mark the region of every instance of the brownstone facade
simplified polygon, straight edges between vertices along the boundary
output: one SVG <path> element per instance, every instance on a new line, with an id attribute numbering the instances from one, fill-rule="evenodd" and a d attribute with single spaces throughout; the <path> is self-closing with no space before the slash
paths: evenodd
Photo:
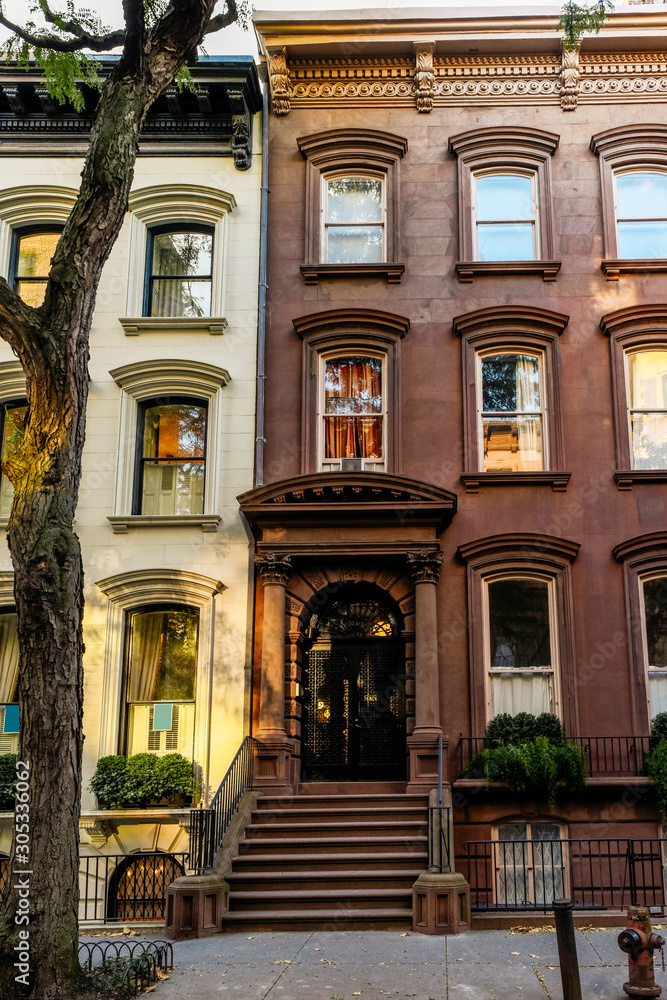
<path id="1" fill-rule="evenodd" d="M 504 821 L 560 823 L 563 838 L 659 837 L 658 812 L 638 763 L 591 765 L 586 796 L 559 799 L 555 811 L 460 775 L 466 737 L 482 737 L 493 708 L 487 589 L 491 580 L 530 579 L 549 586 L 552 704 L 570 738 L 609 737 L 597 748 L 629 747 L 626 737 L 648 737 L 650 714 L 642 581 L 667 576 L 665 462 L 633 452 L 627 359 L 633 351 L 665 351 L 667 343 L 667 258 L 621 253 L 615 214 L 614 171 L 659 173 L 667 163 L 667 55 L 663 53 L 665 15 L 623 13 L 621 7 L 597 38 L 586 38 L 576 53 L 562 53 L 554 17 L 416 21 L 307 20 L 299 15 L 255 15 L 271 81 L 268 300 L 264 485 L 240 498 L 255 535 L 259 560 L 283 560 L 279 584 L 258 575 L 255 636 L 254 727 L 260 739 L 270 698 L 275 722 L 259 783 L 284 792 L 386 780 L 411 791 L 433 788 L 437 780 L 437 739 L 445 736 L 445 782 L 452 784 L 457 856 L 467 841 L 491 839 Z M 385 607 L 405 662 L 405 769 L 327 773 L 305 763 L 304 712 L 312 731 L 319 702 L 311 702 L 306 663 L 334 603 L 343 600 Z M 333 464 L 323 387 L 328 359 L 345 356 L 382 362 L 384 452 Z M 480 359 L 496 355 L 539 359 L 541 403 L 540 462 L 494 464 L 492 451 L 519 453 L 520 415 L 505 422 L 507 442 L 482 412 Z M 480 259 L 481 196 L 475 205 L 475 179 L 503 172 L 532 181 L 534 252 L 523 260 Z M 384 215 L 374 221 L 383 249 L 380 260 L 332 260 L 325 247 L 340 237 L 327 217 L 328 177 L 366 177 L 382 186 Z M 285 653 L 275 663 L 266 645 Z"/>

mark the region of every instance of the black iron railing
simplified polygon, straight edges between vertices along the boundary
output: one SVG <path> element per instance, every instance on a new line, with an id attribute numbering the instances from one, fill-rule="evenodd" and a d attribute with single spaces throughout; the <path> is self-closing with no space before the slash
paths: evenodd
<path id="1" fill-rule="evenodd" d="M 450 854 L 450 821 L 451 809 L 447 806 L 428 806 L 429 823 L 428 830 L 428 866 L 430 870 L 449 871 L 451 867 Z"/>
<path id="2" fill-rule="evenodd" d="M 602 736 L 598 737 L 578 737 L 568 738 L 567 742 L 581 747 L 587 772 L 590 777 L 636 777 L 643 773 L 644 757 L 649 749 L 650 737 Z M 481 768 L 476 761 L 483 749 L 499 745 L 496 741 L 483 737 L 467 737 L 461 736 L 459 742 L 459 777 L 480 778 L 484 776 Z"/>
<path id="3" fill-rule="evenodd" d="M 251 737 L 245 737 L 209 807 L 191 810 L 190 853 L 192 867 L 197 874 L 202 874 L 213 867 L 213 862 L 236 811 L 243 795 L 252 783 L 256 740 Z"/>
<path id="4" fill-rule="evenodd" d="M 135 996 L 158 982 L 161 973 L 165 973 L 174 968 L 173 948 L 170 942 L 157 940 L 150 942 L 136 942 L 132 941 L 81 943 L 79 947 L 79 962 L 83 975 L 84 985 L 89 985 L 96 994 L 103 985 L 97 975 L 112 970 L 115 979 L 123 978 L 125 988 L 122 995 Z"/>
<path id="5" fill-rule="evenodd" d="M 561 839 L 556 840 L 504 841 L 474 841 L 465 844 L 465 855 L 457 859 L 457 869 L 465 874 L 470 884 L 472 908 L 479 911 L 502 910 L 548 910 L 554 898 L 568 897 L 578 909 L 624 909 L 627 905 L 662 906 L 666 903 L 663 870 L 664 841 L 624 839 Z"/>
<path id="6" fill-rule="evenodd" d="M 79 873 L 80 898 L 79 911 L 79 923 L 106 923 L 163 920 L 165 912 L 165 899 L 168 886 L 178 877 L 185 874 L 189 857 L 187 853 L 146 852 L 136 854 L 80 856 Z"/>

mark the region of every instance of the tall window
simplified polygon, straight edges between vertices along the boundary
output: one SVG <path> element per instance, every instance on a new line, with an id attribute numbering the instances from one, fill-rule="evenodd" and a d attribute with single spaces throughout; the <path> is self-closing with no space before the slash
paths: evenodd
<path id="1" fill-rule="evenodd" d="M 519 906 L 541 906 L 563 897 L 565 877 L 561 827 L 555 822 L 507 822 L 498 826 L 495 863 L 496 875 L 495 895 L 497 903 L 512 904 Z"/>
<path id="2" fill-rule="evenodd" d="M 659 713 L 667 711 L 667 575 L 643 581 L 646 650 L 648 673 L 650 712 L 652 718 Z"/>
<path id="3" fill-rule="evenodd" d="M 146 402 L 139 407 L 139 438 L 134 513 L 161 515 L 202 514 L 204 506 L 205 464 L 207 414 L 206 401 L 168 397 Z"/>
<path id="4" fill-rule="evenodd" d="M 534 175 L 495 173 L 473 174 L 474 193 L 473 200 L 473 213 L 475 228 L 476 259 L 480 261 L 527 261 L 539 257 Z"/>
<path id="5" fill-rule="evenodd" d="M 548 581 L 532 578 L 503 578 L 488 582 L 488 636 L 490 717 L 506 712 L 514 716 L 520 711 L 537 715 L 544 712 L 558 713 L 556 685 L 554 675 L 555 659 L 552 640 L 550 587 Z"/>
<path id="6" fill-rule="evenodd" d="M 128 756 L 141 752 L 168 753 L 176 751 L 192 758 L 194 736 L 195 696 L 199 619 L 199 610 L 187 607 L 171 606 L 137 610 L 128 616 L 125 746 Z"/>
<path id="7" fill-rule="evenodd" d="M 376 263 L 385 260 L 385 241 L 384 237 L 385 223 L 384 184 L 382 179 L 366 176 L 339 176 L 324 178 L 325 189 L 324 228 L 323 241 L 326 248 L 326 262 L 331 263 Z"/>
<path id="8" fill-rule="evenodd" d="M 211 300 L 213 253 L 213 231 L 210 227 L 198 226 L 182 227 L 157 227 L 149 231 L 145 314 L 154 317 L 205 317 L 211 315 Z"/>
<path id="9" fill-rule="evenodd" d="M 2 443 L 1 448 L 2 462 L 6 462 L 12 459 L 23 438 L 26 417 L 28 408 L 25 400 L 5 402 L 0 409 L 0 415 L 2 419 Z M 9 517 L 14 491 L 13 485 L 7 475 L 2 474 L 0 478 L 0 517 L 5 518 Z"/>
<path id="10" fill-rule="evenodd" d="M 19 718 L 18 705 L 18 666 L 19 654 L 17 624 L 17 614 L 12 610 L 0 610 L 0 753 L 15 753 L 18 749 Z"/>
<path id="11" fill-rule="evenodd" d="M 58 226 L 44 226 L 15 232 L 10 269 L 14 289 L 27 304 L 36 307 L 42 304 L 52 260 L 62 229 Z"/>
<path id="12" fill-rule="evenodd" d="M 627 366 L 629 417 L 633 469 L 667 469 L 667 350 L 630 351 L 626 354 Z"/>
<path id="13" fill-rule="evenodd" d="M 348 471 L 366 469 L 383 472 L 385 457 L 385 416 L 383 374 L 383 360 L 377 357 L 365 356 L 338 356 L 323 360 L 322 445 L 321 452 L 323 469 Z"/>
<path id="14" fill-rule="evenodd" d="M 479 355 L 480 375 L 478 379 L 479 391 L 478 411 L 480 444 L 479 449 L 481 471 L 535 471 L 545 468 L 544 393 L 541 384 L 541 370 L 542 356 L 516 352 Z"/>
<path id="15" fill-rule="evenodd" d="M 616 212 L 619 258 L 667 258 L 667 172 L 643 170 L 615 174 Z"/>

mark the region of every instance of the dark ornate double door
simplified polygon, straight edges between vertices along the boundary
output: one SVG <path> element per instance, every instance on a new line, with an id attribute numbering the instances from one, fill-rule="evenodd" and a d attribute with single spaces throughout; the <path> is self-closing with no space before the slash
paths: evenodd
<path id="1" fill-rule="evenodd" d="M 307 656 L 306 683 L 302 735 L 302 781 L 333 780 L 341 781 L 404 780 L 406 775 L 405 668 L 401 643 L 389 638 L 358 638 L 328 637 L 324 642 L 315 642 Z"/>

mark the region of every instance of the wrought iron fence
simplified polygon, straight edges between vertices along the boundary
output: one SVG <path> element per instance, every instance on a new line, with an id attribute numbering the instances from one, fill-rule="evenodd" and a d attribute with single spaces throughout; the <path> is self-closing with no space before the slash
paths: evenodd
<path id="1" fill-rule="evenodd" d="M 158 971 L 167 972 L 173 968 L 173 948 L 170 942 L 160 940 L 149 942 L 108 942 L 80 943 L 78 952 L 79 963 L 83 972 L 88 975 L 97 974 L 91 984 L 97 992 L 105 986 L 99 974 L 112 976 L 117 986 L 119 978 L 123 980 L 127 988 L 135 995 L 152 985 L 158 980 Z"/>
<path id="2" fill-rule="evenodd" d="M 429 820 L 428 829 L 428 868 L 440 871 L 449 870 L 451 865 L 450 856 L 450 826 L 451 808 L 447 806 L 437 805 L 428 807 Z"/>
<path id="3" fill-rule="evenodd" d="M 579 746 L 582 751 L 588 775 L 592 777 L 617 776 L 622 777 L 635 777 L 643 774 L 644 758 L 650 747 L 650 737 L 602 736 L 600 737 L 575 737 L 566 739 L 568 743 Z M 483 771 L 477 760 L 483 749 L 499 745 L 496 741 L 483 737 L 467 737 L 461 736 L 459 742 L 459 772 L 461 777 L 476 778 L 484 778 Z"/>
<path id="4" fill-rule="evenodd" d="M 623 909 L 629 904 L 665 906 L 663 847 L 666 841 L 625 839 L 560 839 L 556 840 L 495 841 L 474 841 L 465 843 L 465 855 L 457 860 L 457 870 L 463 871 L 470 883 L 472 908 L 476 910 L 548 910 L 553 900 L 560 897 L 570 898 L 578 909 Z"/>
<path id="5" fill-rule="evenodd" d="M 190 848 L 191 865 L 197 874 L 202 874 L 213 867 L 213 862 L 245 791 L 250 787 L 253 777 L 256 739 L 248 736 L 243 741 L 211 803 L 210 807 L 191 810 Z"/>
<path id="6" fill-rule="evenodd" d="M 9 886 L 9 879 L 10 869 L 9 865 L 10 859 L 6 856 L 0 856 L 0 900 L 1 902 L 4 898 Z"/>
<path id="7" fill-rule="evenodd" d="M 80 857 L 79 880 L 80 888 L 79 923 L 97 923 L 132 922 L 164 919 L 166 891 L 172 881 L 186 872 L 189 857 L 187 853 L 146 852 L 134 854 L 85 856 Z"/>

